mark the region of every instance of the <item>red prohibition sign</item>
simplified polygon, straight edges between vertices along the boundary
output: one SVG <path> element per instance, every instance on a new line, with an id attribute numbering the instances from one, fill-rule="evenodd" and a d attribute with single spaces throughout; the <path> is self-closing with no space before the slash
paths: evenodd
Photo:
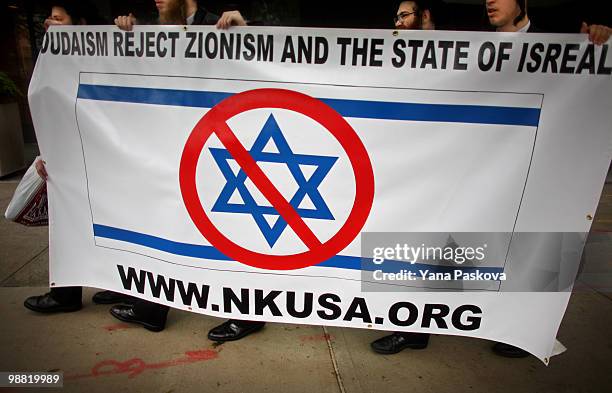
<path id="1" fill-rule="evenodd" d="M 349 245 L 360 232 L 368 217 L 372 206 L 374 194 L 374 177 L 371 162 L 363 144 L 351 126 L 333 109 L 321 101 L 304 94 L 289 90 L 264 88 L 239 93 L 225 99 L 213 107 L 201 118 L 192 131 L 185 145 L 181 159 L 179 175 L 180 188 L 185 205 L 192 220 L 203 236 L 216 248 L 226 256 L 244 264 L 259 268 L 271 270 L 286 270 L 297 269 L 315 265 L 332 257 Z M 240 113 L 258 108 L 286 109 L 303 114 L 318 122 L 332 134 L 346 152 L 354 172 L 356 188 L 355 198 L 352 209 L 345 223 L 335 235 L 322 244 L 297 212 L 270 181 L 227 124 L 227 120 Z M 238 245 L 229 239 L 216 228 L 206 213 L 199 198 L 196 183 L 196 170 L 198 161 L 206 142 L 213 133 L 215 134 L 241 168 L 307 247 L 308 251 L 289 255 L 270 255 L 249 250 Z"/>

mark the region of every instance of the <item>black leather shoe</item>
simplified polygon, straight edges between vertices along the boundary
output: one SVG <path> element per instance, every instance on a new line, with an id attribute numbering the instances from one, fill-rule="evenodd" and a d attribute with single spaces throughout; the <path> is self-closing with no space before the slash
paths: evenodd
<path id="1" fill-rule="evenodd" d="M 211 329 L 208 333 L 208 338 L 213 341 L 221 342 L 238 340 L 248 335 L 261 330 L 264 326 L 266 322 L 239 320 L 232 320 L 230 319 L 222 324 Z"/>
<path id="2" fill-rule="evenodd" d="M 529 356 L 529 353 L 517 347 L 499 342 L 498 342 L 493 345 L 492 349 L 494 353 L 500 356 L 511 358 L 523 358 Z"/>
<path id="3" fill-rule="evenodd" d="M 92 301 L 97 304 L 117 304 L 115 303 L 131 304 L 135 298 L 129 295 L 121 294 L 123 293 L 119 293 L 112 291 L 106 290 L 104 291 L 100 291 L 94 294 L 92 298 Z"/>
<path id="4" fill-rule="evenodd" d="M 116 318 L 124 322 L 138 324 L 144 327 L 148 330 L 155 332 L 159 332 L 164 330 L 166 321 L 165 318 L 162 320 L 152 320 L 139 316 L 134 310 L 134 305 L 115 305 L 110 308 L 110 314 Z"/>
<path id="5" fill-rule="evenodd" d="M 36 312 L 43 313 L 70 312 L 79 311 L 82 307 L 82 303 L 67 304 L 56 301 L 51 295 L 51 293 L 47 293 L 39 296 L 34 296 L 27 298 L 24 302 L 24 306 L 29 309 Z"/>
<path id="6" fill-rule="evenodd" d="M 381 338 L 372 342 L 371 346 L 374 351 L 380 354 L 395 354 L 407 348 L 416 349 L 423 349 L 427 347 L 429 338 L 429 334 L 419 333 L 413 333 L 397 332 Z"/>

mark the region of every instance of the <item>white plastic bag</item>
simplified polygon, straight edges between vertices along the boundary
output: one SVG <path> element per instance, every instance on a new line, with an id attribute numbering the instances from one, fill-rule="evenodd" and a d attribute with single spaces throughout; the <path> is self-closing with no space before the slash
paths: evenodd
<path id="1" fill-rule="evenodd" d="M 48 225 L 48 210 L 46 182 L 37 173 L 35 167 L 36 159 L 26 172 L 17 187 L 5 213 L 5 217 L 9 220 L 28 226 L 39 226 Z"/>

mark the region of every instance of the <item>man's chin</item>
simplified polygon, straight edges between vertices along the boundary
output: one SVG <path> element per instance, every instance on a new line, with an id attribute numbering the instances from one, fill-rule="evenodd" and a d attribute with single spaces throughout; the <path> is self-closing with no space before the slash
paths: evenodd
<path id="1" fill-rule="evenodd" d="M 491 26 L 498 28 L 503 26 L 504 24 L 499 18 L 493 17 L 495 18 L 489 18 L 489 22 Z"/>
<path id="2" fill-rule="evenodd" d="M 491 16 L 493 17 L 489 17 L 489 23 L 494 27 L 500 27 L 504 26 L 509 23 L 509 20 L 506 18 L 501 17 L 497 16 Z"/>

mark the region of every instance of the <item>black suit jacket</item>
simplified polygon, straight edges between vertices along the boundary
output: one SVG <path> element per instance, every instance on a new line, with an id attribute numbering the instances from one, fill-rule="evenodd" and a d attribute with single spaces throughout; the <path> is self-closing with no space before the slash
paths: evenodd
<path id="1" fill-rule="evenodd" d="M 193 25 L 213 25 L 217 23 L 219 16 L 210 12 L 203 7 L 198 7 L 198 8 L 194 16 Z"/>
<path id="2" fill-rule="evenodd" d="M 542 33 L 546 32 L 542 30 L 537 27 L 531 22 L 530 26 L 527 31 L 527 32 L 532 33 Z"/>

